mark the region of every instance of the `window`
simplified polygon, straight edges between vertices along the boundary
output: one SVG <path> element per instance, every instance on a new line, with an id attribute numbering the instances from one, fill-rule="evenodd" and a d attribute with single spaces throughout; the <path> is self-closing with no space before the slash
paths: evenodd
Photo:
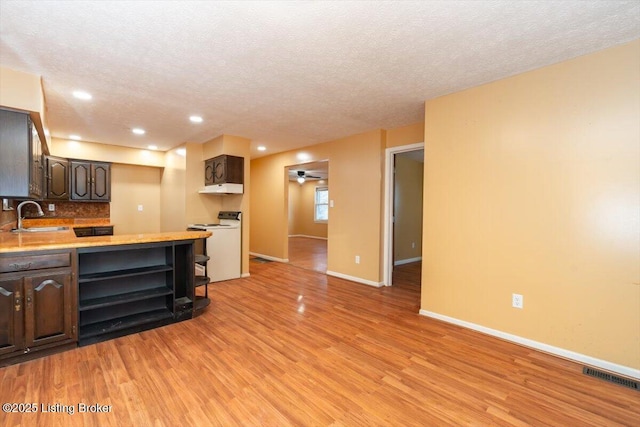
<path id="1" fill-rule="evenodd" d="M 328 212 L 329 204 L 328 187 L 315 187 L 315 202 L 314 217 L 314 221 L 324 223 L 328 222 Z"/>

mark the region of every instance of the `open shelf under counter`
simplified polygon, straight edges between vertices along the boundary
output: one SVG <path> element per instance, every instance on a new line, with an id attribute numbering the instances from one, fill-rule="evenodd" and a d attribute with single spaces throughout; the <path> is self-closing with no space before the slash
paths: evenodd
<path id="1" fill-rule="evenodd" d="M 171 320 L 174 314 L 168 309 L 158 309 L 151 311 L 143 312 L 95 323 L 87 325 L 81 328 L 80 333 L 81 345 L 83 340 L 91 338 L 95 338 L 101 335 L 117 332 L 155 322 Z"/>
<path id="2" fill-rule="evenodd" d="M 80 345 L 83 345 L 128 334 L 187 319 L 192 316 L 193 304 L 176 302 L 193 301 L 195 276 L 193 267 L 194 257 L 193 241 L 164 242 L 81 248 L 77 249 L 78 259 L 78 295 L 79 335 Z"/>
<path id="3" fill-rule="evenodd" d="M 80 302 L 79 307 L 80 312 L 131 302 L 154 298 L 160 296 L 173 295 L 173 290 L 163 286 L 157 288 L 140 290 L 121 294 L 117 294 L 108 296 L 90 299 L 86 299 Z"/>
<path id="4" fill-rule="evenodd" d="M 110 271 L 80 275 L 79 279 L 79 283 L 85 283 L 94 281 L 107 280 L 117 278 L 122 278 L 150 274 L 160 272 L 172 271 L 173 267 L 169 265 L 153 265 L 155 266 L 140 267 L 117 271 Z"/>

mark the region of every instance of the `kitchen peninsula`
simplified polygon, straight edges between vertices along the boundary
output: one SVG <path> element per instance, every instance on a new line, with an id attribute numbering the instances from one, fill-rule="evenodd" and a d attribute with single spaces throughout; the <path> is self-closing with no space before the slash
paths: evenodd
<path id="1" fill-rule="evenodd" d="M 40 232 L 0 233 L 0 367 L 48 354 L 192 318 L 200 306 L 194 291 L 194 241 L 211 236 L 209 231 L 192 231 L 85 237 L 79 239 L 71 228 L 62 231 Z"/>

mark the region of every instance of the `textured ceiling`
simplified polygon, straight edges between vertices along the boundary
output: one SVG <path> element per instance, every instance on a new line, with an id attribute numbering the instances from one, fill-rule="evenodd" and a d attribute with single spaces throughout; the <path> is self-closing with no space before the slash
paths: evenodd
<path id="1" fill-rule="evenodd" d="M 164 151 L 185 142 L 204 142 L 224 133 L 252 139 L 252 158 L 378 128 L 393 128 L 422 120 L 425 100 L 640 38 L 640 1 L 445 1 L 239 2 L 151 1 L 22 1 L 0 0 L 0 66 L 42 75 L 52 136 L 65 138 L 76 133 L 87 141 L 141 147 L 154 144 Z M 74 89 L 83 89 L 93 94 L 93 101 L 85 102 L 70 97 Z M 187 120 L 192 113 L 203 116 L 204 122 L 196 126 Z M 133 136 L 131 128 L 140 126 L 148 130 L 145 136 Z M 254 150 L 261 144 L 268 148 L 263 154 Z"/>

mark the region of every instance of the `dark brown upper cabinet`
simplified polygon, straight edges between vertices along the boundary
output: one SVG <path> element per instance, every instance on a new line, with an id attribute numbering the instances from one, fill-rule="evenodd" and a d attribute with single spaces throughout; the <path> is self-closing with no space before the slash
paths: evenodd
<path id="1" fill-rule="evenodd" d="M 69 163 L 68 159 L 51 156 L 45 156 L 46 171 L 45 175 L 46 189 L 46 194 L 45 198 L 51 200 L 68 200 L 70 196 L 69 193 Z"/>
<path id="2" fill-rule="evenodd" d="M 110 201 L 110 163 L 105 163 L 71 160 L 70 163 L 70 199 L 78 201 Z"/>
<path id="3" fill-rule="evenodd" d="M 229 183 L 243 184 L 244 172 L 244 158 L 242 157 L 227 155 L 221 155 L 205 161 L 205 185 L 213 185 Z"/>
<path id="4" fill-rule="evenodd" d="M 24 112 L 0 109 L 0 197 L 9 198 L 16 198 L 39 199 L 43 196 L 42 180 L 43 175 L 42 154 L 42 145 L 29 114 Z"/>

